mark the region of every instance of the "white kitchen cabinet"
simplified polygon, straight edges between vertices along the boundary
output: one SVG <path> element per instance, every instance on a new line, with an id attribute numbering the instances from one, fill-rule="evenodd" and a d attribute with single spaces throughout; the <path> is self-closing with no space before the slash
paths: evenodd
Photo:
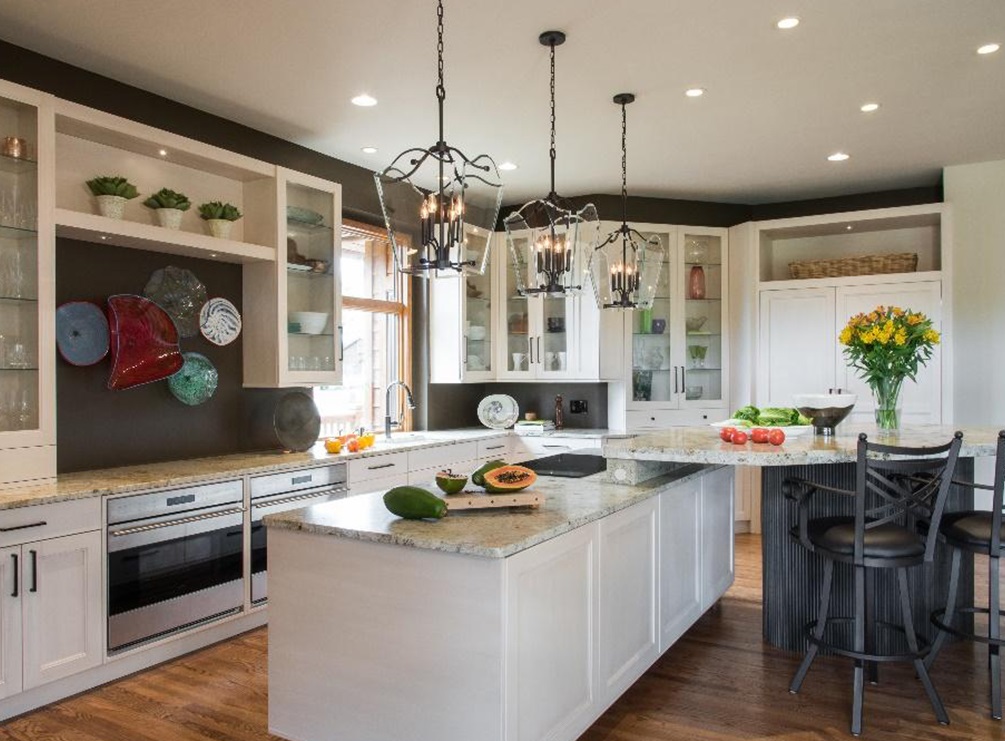
<path id="1" fill-rule="evenodd" d="M 102 605 L 102 552 L 100 531 L 94 531 L 26 543 L 0 551 L 3 561 L 0 571 L 4 594 L 0 607 L 0 620 L 3 626 L 0 697 L 9 696 L 99 665 L 102 661 L 103 612 Z"/>
<path id="2" fill-rule="evenodd" d="M 679 639 L 683 634 L 702 614 L 701 589 L 701 480 L 692 480 L 663 493 L 660 497 L 659 579 L 660 583 L 660 651 L 664 651 Z"/>
<path id="3" fill-rule="evenodd" d="M 606 310 L 601 318 L 603 355 L 601 373 L 606 380 L 617 382 L 611 392 L 614 419 L 612 427 L 631 431 L 706 422 L 726 417 L 728 402 L 729 356 L 728 327 L 728 242 L 726 229 L 649 224 L 636 226 L 644 236 L 658 235 L 665 251 L 652 310 Z"/>
<path id="4" fill-rule="evenodd" d="M 588 278 L 585 274 L 583 289 L 579 294 L 563 296 L 520 296 L 517 290 L 516 274 L 502 234 L 494 254 L 498 301 L 497 333 L 500 338 L 496 363 L 498 380 L 599 380 L 600 317 Z"/>
<path id="5" fill-rule="evenodd" d="M 659 524 L 659 497 L 653 497 L 603 519 L 599 524 L 599 654 L 597 698 L 601 706 L 613 702 L 656 660 L 660 652 L 660 635 L 657 623 L 659 611 L 658 562 L 657 557 Z"/>
<path id="6" fill-rule="evenodd" d="M 248 387 L 297 387 L 309 385 L 337 385 L 341 383 L 344 354 L 341 308 L 341 185 L 283 168 L 277 168 L 275 218 L 277 258 L 273 263 L 245 264 L 243 286 L 244 322 L 244 385 Z"/>
<path id="7" fill-rule="evenodd" d="M 526 460 L 592 448 L 601 448 L 603 439 L 601 436 L 589 437 L 578 435 L 563 436 L 560 432 L 537 436 L 515 436 L 512 441 L 511 453 L 514 460 Z"/>
<path id="8" fill-rule="evenodd" d="M 471 225 L 465 225 L 466 242 L 480 253 L 487 248 L 490 252 L 489 269 L 483 274 L 449 272 L 429 281 L 429 316 L 430 338 L 430 381 L 434 383 L 479 383 L 494 380 L 496 376 L 497 286 L 493 273 L 495 263 L 505 257 L 505 253 L 498 248 L 496 235 Z"/>
<path id="9" fill-rule="evenodd" d="M 850 419 L 866 422 L 872 420 L 874 407 L 869 387 L 847 363 L 837 336 L 854 314 L 868 312 L 879 305 L 893 305 L 925 313 L 937 329 L 942 330 L 942 281 L 906 273 L 892 280 L 877 276 L 844 280 L 840 285 L 761 290 L 757 395 L 753 403 L 758 406 L 791 406 L 793 393 L 826 393 L 829 389 L 839 388 L 859 395 Z M 903 422 L 938 425 L 942 419 L 942 352 L 938 345 L 928 364 L 920 369 L 915 382 L 905 381 L 901 396 Z"/>
<path id="10" fill-rule="evenodd" d="M 0 128 L 9 144 L 0 155 L 0 488 L 19 482 L 55 477 L 55 410 L 54 261 L 52 107 L 47 96 L 0 80 Z"/>
<path id="11" fill-rule="evenodd" d="M 597 663 L 597 528 L 591 525 L 579 528 L 506 559 L 507 650 L 506 693 L 506 741 L 533 741 L 574 738 L 596 717 L 595 675 Z"/>
<path id="12" fill-rule="evenodd" d="M 723 595 L 734 581 L 734 473 L 731 467 L 723 467 L 702 476 L 701 523 L 701 607 L 704 612 Z"/>

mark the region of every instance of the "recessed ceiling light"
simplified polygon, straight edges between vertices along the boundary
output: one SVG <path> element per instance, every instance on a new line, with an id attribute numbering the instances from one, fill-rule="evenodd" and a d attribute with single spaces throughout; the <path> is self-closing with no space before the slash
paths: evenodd
<path id="1" fill-rule="evenodd" d="M 371 154 L 377 153 L 378 149 L 372 146 L 365 146 L 361 148 L 362 153 Z"/>
<path id="2" fill-rule="evenodd" d="M 377 100 L 373 97 L 365 93 L 356 96 L 351 99 L 351 102 L 355 105 L 363 107 L 369 107 L 377 105 Z"/>
<path id="3" fill-rule="evenodd" d="M 876 111 L 881 106 L 877 103 L 870 102 L 870 103 L 863 104 L 860 108 L 861 111 L 867 113 Z"/>
<path id="4" fill-rule="evenodd" d="M 163 157 L 167 157 L 168 153 L 166 149 L 160 149 L 159 151 L 159 155 Z"/>
<path id="5" fill-rule="evenodd" d="M 498 169 L 504 171 L 509 171 L 516 170 L 518 166 L 515 163 L 508 161 L 501 163 L 498 167 Z"/>
<path id="6" fill-rule="evenodd" d="M 693 98 L 700 97 L 706 93 L 704 88 L 690 88 L 685 91 L 685 96 Z"/>
<path id="7" fill-rule="evenodd" d="M 849 224 L 849 225 L 846 226 L 846 230 L 850 231 L 853 230 L 853 226 Z"/>
<path id="8" fill-rule="evenodd" d="M 838 162 L 847 160 L 851 157 L 847 153 L 841 152 L 835 152 L 827 157 L 828 160 L 834 162 Z"/>
<path id="9" fill-rule="evenodd" d="M 210 253 L 209 256 L 211 258 L 215 258 L 218 256 L 217 253 Z"/>
<path id="10" fill-rule="evenodd" d="M 1000 49 L 1000 45 L 997 43 L 989 43 L 979 47 L 977 50 L 977 53 L 983 55 L 991 54 L 998 51 Z"/>
<path id="11" fill-rule="evenodd" d="M 780 20 L 775 24 L 778 29 L 786 30 L 794 28 L 799 25 L 800 21 L 798 17 L 787 17 Z"/>
<path id="12" fill-rule="evenodd" d="M 100 239 L 103 240 L 103 241 L 108 239 L 108 236 L 106 235 L 102 235 L 101 234 Z"/>

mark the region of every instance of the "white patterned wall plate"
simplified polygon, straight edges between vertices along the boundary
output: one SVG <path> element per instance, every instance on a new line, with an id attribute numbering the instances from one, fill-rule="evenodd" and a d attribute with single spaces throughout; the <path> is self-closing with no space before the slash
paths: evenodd
<path id="1" fill-rule="evenodd" d="M 200 331 L 205 338 L 216 345 L 222 346 L 232 343 L 239 335 L 242 328 L 242 322 L 240 314 L 234 305 L 226 299 L 217 297 L 209 300 L 202 307 L 200 313 Z"/>
<path id="2" fill-rule="evenodd" d="M 494 429 L 506 429 L 512 427 L 519 415 L 519 409 L 516 400 L 511 396 L 503 394 L 493 394 L 482 399 L 478 406 L 477 413 L 480 422 L 487 427 Z"/>

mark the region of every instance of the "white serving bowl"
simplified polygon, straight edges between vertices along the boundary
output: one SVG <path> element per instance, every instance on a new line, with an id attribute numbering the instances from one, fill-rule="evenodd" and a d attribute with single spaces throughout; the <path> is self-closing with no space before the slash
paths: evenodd
<path id="1" fill-rule="evenodd" d="M 324 312 L 316 312 L 301 311 L 297 312 L 291 312 L 289 316 L 290 321 L 299 324 L 302 333 L 315 335 L 323 332 L 328 322 L 329 313 Z"/>

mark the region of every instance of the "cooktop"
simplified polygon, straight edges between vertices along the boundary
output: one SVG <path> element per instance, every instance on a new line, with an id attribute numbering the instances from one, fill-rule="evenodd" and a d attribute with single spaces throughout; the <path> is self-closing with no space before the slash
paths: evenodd
<path id="1" fill-rule="evenodd" d="M 535 471 L 540 475 L 575 478 L 584 477 L 607 470 L 607 460 L 598 451 L 588 451 L 564 453 L 540 458 L 520 464 Z"/>

